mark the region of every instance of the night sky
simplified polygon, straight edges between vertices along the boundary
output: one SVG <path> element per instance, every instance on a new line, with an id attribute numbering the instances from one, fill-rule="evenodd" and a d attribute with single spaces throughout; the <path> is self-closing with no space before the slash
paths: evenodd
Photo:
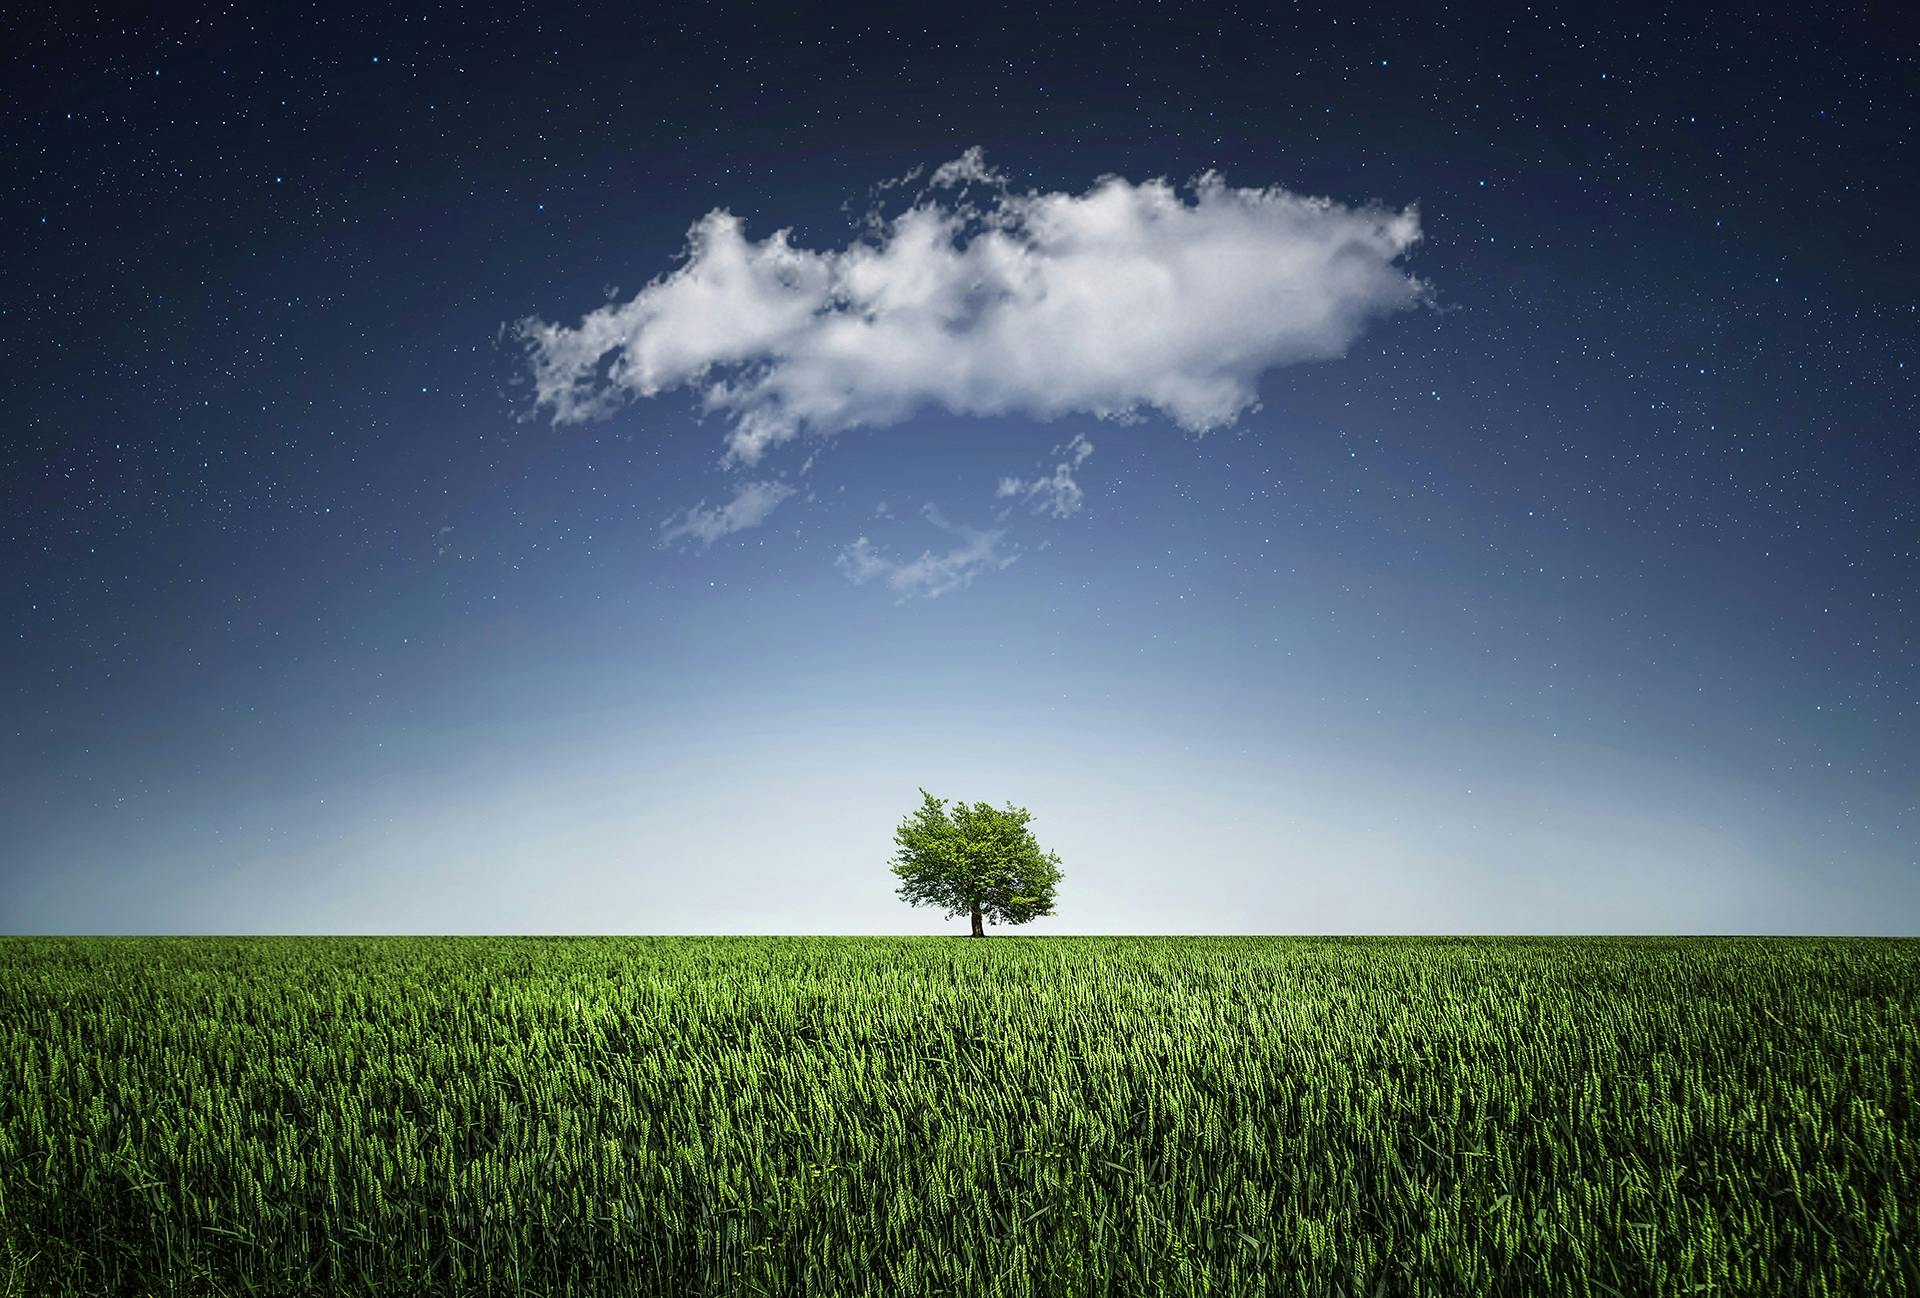
<path id="1" fill-rule="evenodd" d="M 1900 5 L 1808 7 L 1799 19 L 1579 7 L 1437 21 L 1342 4 L 1322 14 L 1168 6 L 1139 11 L 601 7 L 597 14 L 391 6 L 360 16 L 219 10 L 0 19 L 6 382 L 0 389 L 0 929 L 17 932 L 960 932 L 894 899 L 889 835 L 917 791 L 1026 805 L 1067 870 L 1051 932 L 1920 932 L 1920 226 L 1916 30 Z"/>

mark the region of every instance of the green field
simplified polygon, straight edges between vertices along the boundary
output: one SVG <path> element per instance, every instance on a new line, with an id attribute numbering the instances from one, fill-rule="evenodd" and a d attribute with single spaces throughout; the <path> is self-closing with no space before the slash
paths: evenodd
<path id="1" fill-rule="evenodd" d="M 0 1294 L 233 1295 L 1596 1294 L 1920 1294 L 1920 942 L 1848 940 L 1196 939 L 8 939 L 0 947 Z"/>

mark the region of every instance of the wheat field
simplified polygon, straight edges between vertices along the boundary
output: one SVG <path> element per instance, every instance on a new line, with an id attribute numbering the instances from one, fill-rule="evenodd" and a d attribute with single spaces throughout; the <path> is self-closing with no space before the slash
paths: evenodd
<path id="1" fill-rule="evenodd" d="M 17 1295 L 1451 1295 L 1911 1294 L 1920 1292 L 1920 1114 L 1920 941 L 1731 939 L 804 938 L 728 939 L 15 939 L 0 945 L 0 1294 Z"/>

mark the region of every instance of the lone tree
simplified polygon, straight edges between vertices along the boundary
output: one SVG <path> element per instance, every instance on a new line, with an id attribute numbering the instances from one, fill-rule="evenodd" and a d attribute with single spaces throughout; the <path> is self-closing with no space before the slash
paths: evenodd
<path id="1" fill-rule="evenodd" d="M 1062 874 L 1058 854 L 1042 851 L 1029 828 L 1030 812 L 1010 805 L 999 810 L 984 802 L 952 804 L 922 791 L 922 805 L 902 822 L 894 834 L 899 850 L 890 865 L 901 881 L 897 894 L 914 905 L 938 906 L 952 916 L 971 914 L 972 937 L 983 937 L 985 920 L 1017 925 L 1053 912 L 1054 892 Z"/>

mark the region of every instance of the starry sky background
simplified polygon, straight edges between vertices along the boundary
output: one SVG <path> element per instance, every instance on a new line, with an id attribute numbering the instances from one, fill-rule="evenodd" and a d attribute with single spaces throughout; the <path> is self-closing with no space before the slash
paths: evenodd
<path id="1" fill-rule="evenodd" d="M 917 790 L 1027 805 L 1068 870 L 1050 932 L 1920 932 L 1920 586 L 1914 24 L 1893 4 L 1771 18 L 1734 6 L 1418 19 L 1338 5 L 1328 11 L 631 8 L 595 14 L 392 6 L 371 14 L 180 11 L 0 18 L 5 278 L 0 501 L 0 929 L 19 932 L 958 932 L 892 897 L 890 833 Z M 504 330 L 526 316 L 568 321 L 672 268 L 691 224 L 716 207 L 822 247 L 844 247 L 879 183 L 979 148 L 1020 187 L 1081 193 L 1101 175 L 1195 177 L 1419 209 L 1424 238 L 1407 259 L 1434 305 L 1373 323 L 1343 358 L 1273 370 L 1238 425 L 1194 438 L 1153 413 L 1133 423 L 925 415 L 822 442 L 804 497 L 710 546 L 660 544 L 663 519 L 728 494 L 719 427 L 682 391 L 579 425 L 531 417 L 526 359 Z M 985 525 L 996 479 L 1045 469 L 1076 434 L 1095 443 L 1073 518 L 1016 517 L 1018 561 L 937 598 L 899 600 L 834 563 L 859 534 L 906 554 L 942 543 L 919 510 Z"/>

